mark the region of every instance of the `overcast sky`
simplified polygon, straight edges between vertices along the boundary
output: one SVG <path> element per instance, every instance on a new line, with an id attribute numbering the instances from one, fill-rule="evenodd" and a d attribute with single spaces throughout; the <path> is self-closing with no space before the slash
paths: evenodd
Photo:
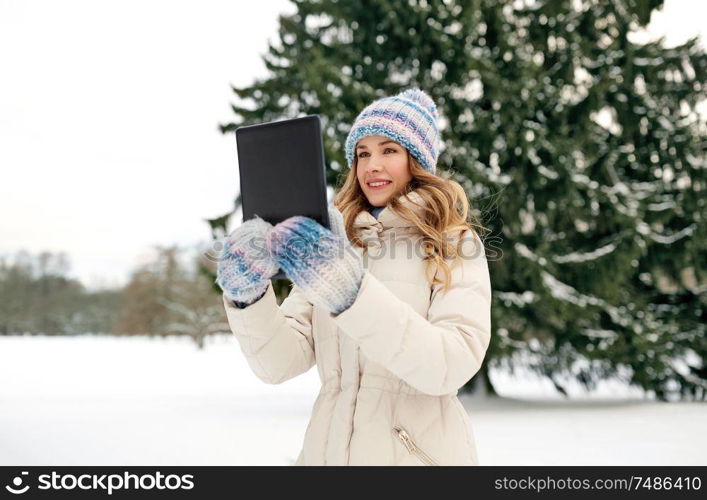
<path id="1" fill-rule="evenodd" d="M 295 7 L 286 0 L 244 2 L 213 0 L 193 2 L 123 0 L 119 2 L 96 1 L 0 0 L 0 255 L 24 248 L 34 253 L 43 250 L 68 252 L 72 274 L 91 287 L 125 284 L 131 269 L 149 257 L 151 244 L 194 245 L 211 241 L 205 219 L 229 212 L 237 191 L 238 176 L 234 135 L 222 135 L 216 126 L 233 118 L 229 104 L 235 100 L 229 85 L 245 85 L 267 73 L 262 60 L 269 40 L 276 40 L 278 13 L 292 13 Z M 669 46 L 696 34 L 707 40 L 707 3 L 703 0 L 667 0 L 664 12 L 653 16 L 650 37 L 666 34 Z"/>

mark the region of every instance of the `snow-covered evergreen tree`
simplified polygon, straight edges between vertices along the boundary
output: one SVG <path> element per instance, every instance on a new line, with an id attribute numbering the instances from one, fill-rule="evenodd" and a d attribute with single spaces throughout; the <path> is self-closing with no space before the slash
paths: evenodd
<path id="1" fill-rule="evenodd" d="M 240 102 L 231 106 L 237 119 L 220 127 L 226 133 L 240 126 L 316 113 L 321 115 L 330 184 L 335 185 L 344 164 L 343 143 L 356 114 L 374 99 L 416 85 L 430 93 L 439 105 L 444 145 L 438 168 L 451 170 L 492 232 L 486 239 L 494 292 L 493 339 L 481 377 L 492 391 L 487 372 L 490 363 L 514 365 L 517 353 L 564 391 L 563 377 L 571 375 L 590 388 L 604 377 L 626 372 L 627 380 L 666 400 L 674 395 L 703 398 L 707 395 L 705 285 L 705 118 L 696 112 L 706 93 L 707 57 L 694 38 L 679 47 L 666 48 L 662 42 L 641 43 L 635 38 L 662 0 L 570 1 L 424 0 L 351 2 L 296 0 L 297 13 L 280 17 L 279 38 L 264 57 L 270 75 L 247 87 L 233 89 Z M 224 227 L 226 216 L 210 221 L 212 228 Z"/>

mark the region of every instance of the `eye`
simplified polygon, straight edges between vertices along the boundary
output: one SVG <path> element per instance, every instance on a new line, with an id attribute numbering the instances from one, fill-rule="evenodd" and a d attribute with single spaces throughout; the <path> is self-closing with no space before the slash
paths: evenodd
<path id="1" fill-rule="evenodd" d="M 393 148 L 386 148 L 384 151 L 384 152 L 391 151 L 394 153 L 398 152 Z M 362 157 L 363 154 L 367 154 L 367 152 L 363 151 L 365 152 L 362 152 L 357 155 L 358 157 Z"/>

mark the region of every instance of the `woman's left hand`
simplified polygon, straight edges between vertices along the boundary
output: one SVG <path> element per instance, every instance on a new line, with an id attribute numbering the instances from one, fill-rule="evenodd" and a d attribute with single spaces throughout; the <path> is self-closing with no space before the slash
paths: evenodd
<path id="1" fill-rule="evenodd" d="M 312 303 L 333 313 L 338 314 L 348 308 L 356 299 L 364 273 L 364 268 L 362 260 L 346 237 L 331 231 L 309 217 L 295 216 L 287 219 L 274 226 L 268 237 L 268 245 L 274 258 L 291 281 L 298 286 Z M 332 226 L 337 232 L 341 231 L 341 219 L 332 220 Z M 330 209 L 330 218 L 336 214 Z"/>

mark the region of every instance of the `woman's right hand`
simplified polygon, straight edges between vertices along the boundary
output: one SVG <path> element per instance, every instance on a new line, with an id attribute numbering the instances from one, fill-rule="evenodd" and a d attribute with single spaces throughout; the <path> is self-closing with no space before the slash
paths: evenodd
<path id="1" fill-rule="evenodd" d="M 242 224 L 224 239 L 224 244 L 218 262 L 216 282 L 230 300 L 245 305 L 253 303 L 265 293 L 271 279 L 279 269 L 279 265 L 272 256 L 267 246 L 267 236 L 274 226 L 259 217 L 255 216 Z"/>

